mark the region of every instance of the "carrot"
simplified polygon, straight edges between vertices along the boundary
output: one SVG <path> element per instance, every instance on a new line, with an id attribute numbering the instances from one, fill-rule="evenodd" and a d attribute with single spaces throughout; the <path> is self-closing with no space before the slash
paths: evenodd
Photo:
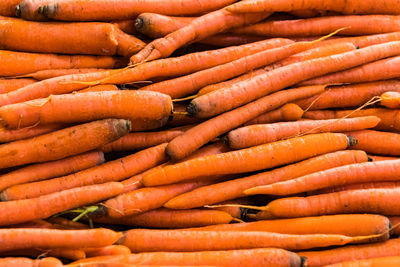
<path id="1" fill-rule="evenodd" d="M 305 10 L 309 9 L 334 11 L 345 14 L 400 14 L 400 7 L 398 7 L 397 2 L 392 0 L 384 0 L 379 7 L 377 7 L 371 3 L 361 3 L 356 0 L 344 1 L 346 0 L 336 1 L 326 1 L 322 2 L 318 1 L 308 1 L 304 2 L 290 1 L 255 0 L 254 0 L 250 1 L 244 1 L 231 5 L 226 8 L 228 11 L 237 13 L 248 12 L 274 12 L 278 11 L 283 12 L 287 12 L 297 10 Z"/>
<path id="2" fill-rule="evenodd" d="M 211 209 L 213 210 L 225 212 L 227 213 L 235 219 L 232 220 L 237 221 L 244 223 L 241 220 L 247 218 L 248 209 L 247 208 L 231 206 L 225 206 L 225 204 L 232 204 L 247 205 L 251 203 L 247 197 L 241 197 L 243 198 L 239 198 L 231 200 L 224 201 L 216 204 L 216 207 Z M 237 219 L 238 219 L 240 220 L 236 220 Z"/>
<path id="3" fill-rule="evenodd" d="M 57 216 L 59 217 L 51 217 L 46 220 L 54 225 L 57 225 L 58 229 L 68 229 L 73 230 L 84 229 L 88 229 L 89 227 L 85 224 L 66 219 L 66 218 L 61 217 Z"/>
<path id="4" fill-rule="evenodd" d="M 318 120 L 326 119 L 341 118 L 345 116 L 350 117 L 375 116 L 381 119 L 380 123 L 374 128 L 378 130 L 389 131 L 396 131 L 396 132 L 400 130 L 400 124 L 399 119 L 400 115 L 398 110 L 389 109 L 381 108 L 370 108 L 372 109 L 358 110 L 357 111 L 351 110 L 318 110 L 305 112 L 303 116 L 304 118 Z"/>
<path id="5" fill-rule="evenodd" d="M 113 68 L 119 65 L 121 60 L 112 57 L 102 56 L 73 55 L 69 56 L 67 55 L 45 54 L 31 53 L 19 52 L 0 50 L 0 60 L 5 63 L 0 68 L 0 76 L 18 76 L 36 72 L 39 71 L 51 69 L 69 69 L 92 68 Z"/>
<path id="6" fill-rule="evenodd" d="M 39 228 L 54 229 L 54 225 L 44 220 L 40 219 L 36 219 L 31 221 L 23 223 L 11 225 L 8 227 L 13 228 Z"/>
<path id="7" fill-rule="evenodd" d="M 20 223 L 42 218 L 47 218 L 57 213 L 104 200 L 119 194 L 123 188 L 122 184 L 115 182 L 108 183 L 75 188 L 31 199 L 2 202 L 0 204 L 0 209 L 4 215 L 0 221 L 0 225 L 7 225 Z"/>
<path id="8" fill-rule="evenodd" d="M 187 126 L 191 125 L 198 124 L 203 121 L 205 121 L 201 119 L 195 118 L 186 113 L 186 105 L 175 102 L 173 106 L 174 106 L 174 111 L 172 115 L 170 116 L 170 120 L 168 121 L 167 126 L 172 127 L 183 126 Z"/>
<path id="9" fill-rule="evenodd" d="M 399 157 L 393 157 L 381 156 L 373 155 L 369 155 L 369 158 L 371 158 L 373 162 L 374 161 L 378 161 L 391 160 L 400 159 Z"/>
<path id="10" fill-rule="evenodd" d="M 9 16 L 7 17 L 15 16 L 15 7 L 19 4 L 20 0 L 4 0 L 0 8 L 0 16 Z"/>
<path id="11" fill-rule="evenodd" d="M 384 59 L 369 63 L 347 70 L 330 74 L 310 80 L 306 81 L 301 84 L 305 85 L 321 84 L 330 83 L 352 83 L 385 80 L 394 78 L 398 78 L 400 75 L 400 56 L 397 56 Z"/>
<path id="12" fill-rule="evenodd" d="M 0 176 L 0 191 L 4 190 L 4 189 L 14 185 L 57 177 L 80 171 L 100 164 L 104 162 L 104 156 L 102 152 L 94 151 L 54 161 L 36 164 L 21 168 L 7 173 Z"/>
<path id="13" fill-rule="evenodd" d="M 212 36 L 206 38 L 202 40 L 199 40 L 198 43 L 208 45 L 220 47 L 224 47 L 247 44 L 260 41 L 265 40 L 265 38 L 261 36 L 244 35 L 227 33 L 225 34 L 219 34 Z"/>
<path id="14" fill-rule="evenodd" d="M 10 92 L 26 86 L 37 82 L 37 80 L 29 78 L 20 78 L 18 79 L 0 79 L 0 92 L 1 94 Z"/>
<path id="15" fill-rule="evenodd" d="M 118 86 L 114 85 L 95 85 L 97 86 L 93 86 L 77 91 L 78 93 L 95 92 L 112 91 L 117 91 L 119 90 Z"/>
<path id="16" fill-rule="evenodd" d="M 138 264 L 156 264 L 201 265 L 208 264 L 222 266 L 240 266 L 247 267 L 267 265 L 268 266 L 286 267 L 290 266 L 295 267 L 300 267 L 305 260 L 301 258 L 296 254 L 282 249 L 272 248 L 267 248 L 265 249 L 231 250 L 229 251 L 208 251 L 181 253 L 171 252 L 140 253 L 136 254 L 116 256 L 98 257 L 80 260 L 72 263 L 70 267 L 80 264 L 95 262 Z"/>
<path id="17" fill-rule="evenodd" d="M 323 235 L 319 234 L 307 235 L 294 235 L 252 231 L 197 231 L 175 230 L 156 230 L 134 229 L 126 232 L 123 239 L 117 243 L 127 246 L 134 252 L 152 252 L 161 251 L 182 252 L 222 250 L 262 248 L 272 247 L 292 250 L 302 250 L 311 248 L 324 247 L 335 245 L 342 245 L 350 243 L 358 237 L 350 237 L 342 235 Z"/>
<path id="18" fill-rule="evenodd" d="M 56 258 L 52 257 L 50 257 L 39 259 L 33 260 L 28 258 L 16 257 L 7 257 L 5 258 L 1 258 L 0 261 L 0 266 L 5 267 L 17 266 L 22 267 L 62 267 L 63 265 L 61 261 Z"/>
<path id="19" fill-rule="evenodd" d="M 246 122 L 268 111 L 273 110 L 289 102 L 299 99 L 311 96 L 324 90 L 325 86 L 315 86 L 311 87 L 305 87 L 278 92 L 261 98 L 253 102 L 201 123 L 188 130 L 183 134 L 173 139 L 168 145 L 165 152 L 173 159 L 181 159 L 189 155 L 197 149 L 211 140 L 231 130 L 236 128 Z"/>
<path id="20" fill-rule="evenodd" d="M 286 104 L 279 108 L 263 114 L 251 120 L 244 124 L 245 125 L 249 125 L 266 123 L 270 123 L 286 121 L 296 121 L 300 119 L 302 117 L 304 112 L 302 108 L 300 108 L 297 104 L 289 103 L 290 104 Z"/>
<path id="21" fill-rule="evenodd" d="M 131 35 L 135 35 L 139 33 L 138 32 L 136 29 L 135 24 L 136 19 L 133 17 L 130 18 L 125 20 L 119 20 L 113 21 L 113 25 L 114 24 L 124 32 Z"/>
<path id="22" fill-rule="evenodd" d="M 2 160 L 0 163 L 0 168 L 4 168 L 38 162 L 43 162 L 60 159 L 70 156 L 75 155 L 95 149 L 104 144 L 115 140 L 129 132 L 130 128 L 130 122 L 125 120 L 108 119 L 106 120 L 97 121 L 59 130 L 54 132 L 31 138 L 0 145 L 0 157 Z"/>
<path id="23" fill-rule="evenodd" d="M 361 189 L 371 189 L 392 188 L 396 188 L 400 187 L 400 182 L 398 181 L 395 181 L 391 182 L 370 182 L 353 184 L 349 184 L 337 187 L 326 188 L 309 192 L 307 192 L 307 195 L 325 194 L 343 191 Z"/>
<path id="24" fill-rule="evenodd" d="M 347 139 L 345 135 L 330 133 L 328 134 L 321 134 L 309 135 L 263 145 L 241 150 L 229 152 L 217 155 L 213 155 L 191 160 L 162 168 L 159 172 L 150 174 L 143 177 L 142 182 L 147 186 L 151 186 L 165 184 L 170 184 L 176 182 L 183 181 L 207 175 L 228 174 L 241 173 L 259 170 L 266 169 L 306 159 L 317 155 L 344 149 L 348 146 L 348 142 L 353 142 Z M 279 154 L 283 146 L 284 147 L 290 148 L 291 153 Z"/>
<path id="25" fill-rule="evenodd" d="M 127 254 L 125 255 L 131 254 L 131 252 L 129 248 L 125 246 L 121 245 L 111 245 L 107 246 L 99 248 L 86 248 L 85 251 L 87 257 L 107 256 L 108 255 L 118 255 Z"/>
<path id="26" fill-rule="evenodd" d="M 380 104 L 388 108 L 400 108 L 400 93 L 398 92 L 389 91 L 384 93 L 380 96 L 381 99 Z"/>
<path id="27" fill-rule="evenodd" d="M 351 164 L 313 173 L 290 180 L 263 186 L 262 194 L 283 195 L 290 195 L 324 188 L 335 187 L 349 184 L 353 184 L 367 182 L 395 181 L 398 177 L 397 169 L 399 168 L 400 160 L 393 160 L 389 161 L 369 162 Z"/>
<path id="28" fill-rule="evenodd" d="M 363 162 L 367 161 L 367 156 L 365 152 L 361 151 L 341 151 L 322 155 L 280 168 L 246 177 L 238 179 L 215 184 L 199 188 L 187 193 L 177 196 L 163 205 L 168 208 L 177 209 L 199 207 L 206 205 L 218 203 L 227 200 L 245 196 L 245 194 L 258 194 L 258 186 L 272 183 L 286 179 L 291 179 L 314 172 L 339 166 L 359 162 Z"/>
<path id="29" fill-rule="evenodd" d="M 390 42 L 359 49 L 339 54 L 305 61 L 293 64 L 276 69 L 257 76 L 251 79 L 240 82 L 235 84 L 199 97 L 191 101 L 188 107 L 188 112 L 197 117 L 210 117 L 216 115 L 252 101 L 273 92 L 277 91 L 305 80 L 325 74 L 341 70 L 350 68 L 386 57 L 397 55 L 400 49 L 400 42 Z"/>
<path id="30" fill-rule="evenodd" d="M 167 160 L 165 156 L 164 151 L 166 144 L 162 144 L 125 157 L 110 161 L 104 164 L 87 169 L 79 172 L 53 179 L 18 185 L 8 188 L 0 193 L 0 198 L 4 200 L 12 200 L 32 198 L 77 187 L 114 181 L 119 181 L 136 174 L 144 171 L 160 164 Z"/>
<path id="31" fill-rule="evenodd" d="M 3 252 L 0 252 L 0 255 L 9 257 L 12 256 L 16 256 L 21 257 L 21 256 L 34 258 L 49 257 L 53 257 L 65 259 L 70 260 L 78 260 L 86 258 L 85 250 L 81 249 L 70 249 L 62 248 L 48 249 L 32 248 L 30 249 L 21 249 Z M 2 266 L 1 263 L 0 266 Z"/>
<path id="32" fill-rule="evenodd" d="M 184 129 L 180 128 L 173 129 L 168 129 L 163 131 L 151 132 L 138 132 L 130 133 L 111 143 L 104 145 L 101 149 L 106 153 L 113 151 L 126 151 L 139 150 L 171 141 L 175 137 L 184 133 Z"/>
<path id="33" fill-rule="evenodd" d="M 84 68 L 86 69 L 51 69 L 43 70 L 32 73 L 21 75 L 21 77 L 30 77 L 32 78 L 40 81 L 57 77 L 74 74 L 83 74 L 87 73 L 96 72 L 106 71 L 106 69 L 88 68 Z"/>
<path id="34" fill-rule="evenodd" d="M 327 265 L 327 267 L 350 267 L 363 266 L 367 267 L 374 266 L 383 266 L 392 267 L 399 266 L 400 264 L 400 256 L 394 256 L 390 257 L 382 257 L 369 259 L 361 260 L 350 261 L 338 263 L 330 265 Z"/>
<path id="35" fill-rule="evenodd" d="M 59 124 L 49 124 L 47 125 L 43 125 L 31 127 L 27 127 L 19 129 L 7 129 L 3 127 L 0 127 L 0 143 L 5 143 L 29 138 L 44 134 L 58 130 L 62 128 L 63 128 L 63 126 Z"/>
<path id="36" fill-rule="evenodd" d="M 89 3 L 85 1 L 71 0 L 63 0 L 56 3 L 45 0 L 34 1 L 30 0 L 24 0 L 19 4 L 21 17 L 27 19 L 36 18 L 35 13 L 38 12 L 47 18 L 56 20 L 77 21 L 104 21 L 130 19 L 136 15 L 147 12 L 151 12 L 170 15 L 186 15 L 197 14 L 214 10 L 221 8 L 234 2 L 234 0 L 219 0 L 210 2 L 205 0 L 193 2 L 188 2 L 181 0 L 173 1 L 166 3 L 160 3 L 154 0 L 138 1 L 132 1 L 126 0 L 122 1 L 108 0 L 104 1 L 96 0 Z M 109 8 L 111 5 L 113 8 Z"/>
<path id="37" fill-rule="evenodd" d="M 393 33 L 389 33 L 370 35 L 365 36 L 349 37 L 331 38 L 330 40 L 326 40 L 320 43 L 320 45 L 326 45 L 333 44 L 339 42 L 351 42 L 357 47 L 363 48 L 369 46 L 398 40 L 399 36 L 400 36 L 400 32 L 395 32 Z"/>
<path id="38" fill-rule="evenodd" d="M 388 217 L 390 221 L 391 224 L 393 225 L 392 234 L 398 236 L 400 235 L 400 224 L 399 226 L 400 220 L 400 216 L 392 216 Z"/>
<path id="39" fill-rule="evenodd" d="M 142 213 L 137 215 L 129 216 L 118 218 L 105 217 L 93 218 L 94 221 L 99 223 L 116 224 L 149 228 L 169 228 L 173 229 L 178 228 L 197 227 L 209 225 L 216 225 L 232 222 L 232 216 L 225 212 L 216 210 L 188 209 L 190 210 L 170 210 L 161 208 Z"/>
<path id="40" fill-rule="evenodd" d="M 162 38 L 157 39 L 148 44 L 144 49 L 130 58 L 131 63 L 135 64 L 167 57 L 173 53 L 177 49 L 193 41 L 202 39 L 224 31 L 230 28 L 237 27 L 257 22 L 262 20 L 270 15 L 262 13 L 258 14 L 233 14 L 223 9 L 216 10 L 218 11 L 211 12 L 197 18 L 187 25 L 186 26 L 175 31 Z M 203 26 L 207 24 L 207 28 Z"/>
<path id="41" fill-rule="evenodd" d="M 375 127 L 380 121 L 379 117 L 371 116 L 366 117 L 362 117 L 343 119 L 321 120 L 300 121 L 292 122 L 283 122 L 271 124 L 260 124 L 247 126 L 236 129 L 228 133 L 226 140 L 232 149 L 241 149 L 263 144 L 280 140 L 311 133 L 336 132 L 353 131 L 362 130 Z"/>
<path id="42" fill-rule="evenodd" d="M 16 104 L 4 106 L 0 108 L 0 117 L 5 125 L 10 128 L 18 128 L 38 124 L 85 122 L 98 119 L 113 118 L 122 118 L 132 120 L 142 119 L 143 120 L 161 120 L 171 114 L 172 110 L 172 102 L 169 96 L 157 92 L 119 91 L 105 91 L 101 92 L 88 92 L 76 94 L 55 95 L 44 99 L 38 99 Z"/>
<path id="43" fill-rule="evenodd" d="M 382 132 L 370 130 L 362 130 L 364 131 L 349 132 L 348 134 L 357 138 L 358 144 L 352 147 L 352 148 L 356 149 L 360 149 L 373 154 L 383 155 L 396 156 L 400 155 L 399 147 L 400 143 L 399 141 L 400 135 L 396 133 Z M 380 142 L 376 142 L 377 139 Z"/>
<path id="44" fill-rule="evenodd" d="M 400 239 L 392 239 L 384 242 L 372 244 L 368 244 L 348 246 L 326 250 L 302 252 L 298 252 L 299 255 L 307 258 L 307 266 L 320 266 L 324 265 L 337 263 L 345 261 L 368 259 L 379 257 L 390 256 L 397 256 L 400 251 Z"/>

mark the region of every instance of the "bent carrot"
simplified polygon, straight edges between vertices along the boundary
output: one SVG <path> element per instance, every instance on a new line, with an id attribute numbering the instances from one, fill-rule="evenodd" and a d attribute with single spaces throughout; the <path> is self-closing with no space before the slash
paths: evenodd
<path id="1" fill-rule="evenodd" d="M 97 166 L 69 175 L 47 180 L 17 185 L 8 188 L 0 193 L 0 198 L 4 200 L 12 200 L 32 198 L 69 189 L 87 185 L 98 184 L 113 181 L 119 181 L 136 174 L 144 171 L 160 164 L 167 160 L 164 151 L 166 144 L 162 144 L 125 157 L 104 163 L 104 164 Z"/>
<path id="2" fill-rule="evenodd" d="M 400 94 L 399 92 L 395 92 L 391 91 L 390 92 L 386 92 L 381 95 L 380 97 L 381 99 L 380 104 L 388 108 L 400 108 Z"/>
<path id="3" fill-rule="evenodd" d="M 0 79 L 0 92 L 1 94 L 10 92 L 26 86 L 38 82 L 36 79 L 26 78 L 19 78 L 17 79 Z"/>
<path id="4" fill-rule="evenodd" d="M 348 134 L 357 138 L 359 144 L 357 144 L 351 148 L 365 150 L 368 154 L 369 153 L 381 155 L 387 155 L 400 156 L 400 134 L 394 133 L 374 131 L 375 130 L 362 130 L 364 131 L 349 132 Z M 379 142 L 375 141 L 379 140 Z"/>
<path id="5" fill-rule="evenodd" d="M 182 194 L 168 201 L 163 207 L 174 209 L 185 209 L 218 203 L 223 201 L 245 196 L 247 194 L 259 194 L 258 190 L 261 185 L 269 184 L 287 179 L 292 179 L 304 175 L 322 170 L 344 165 L 359 162 L 363 162 L 367 161 L 367 156 L 365 152 L 361 151 L 340 151 L 332 153 L 326 154 L 308 159 L 300 162 L 265 172 L 246 177 L 202 187 L 187 193 Z"/>
<path id="6" fill-rule="evenodd" d="M 55 131 L 60 129 L 63 128 L 63 125 L 57 124 L 50 124 L 46 125 L 43 125 L 31 127 L 27 127 L 19 129 L 7 129 L 3 127 L 0 127 L 0 143 L 7 143 L 13 141 L 21 140 L 37 136 Z"/>
<path id="7" fill-rule="evenodd" d="M 0 225 L 7 225 L 20 223 L 42 218 L 46 218 L 60 212 L 79 207 L 104 200 L 119 194 L 123 189 L 123 185 L 116 182 L 112 182 L 108 183 L 75 188 L 35 198 L 23 200 L 0 202 L 0 209 L 3 215 L 0 221 Z"/>
<path id="8" fill-rule="evenodd" d="M 121 245 L 110 245 L 108 246 L 107 246 L 99 248 L 87 248 L 84 250 L 86 254 L 87 257 L 108 256 L 106 255 L 120 255 L 127 254 L 125 255 L 131 254 L 131 252 L 129 248 L 125 246 Z"/>
<path id="9" fill-rule="evenodd" d="M 104 156 L 102 152 L 95 151 L 93 152 L 89 152 L 75 156 L 70 157 L 55 161 L 48 162 L 36 164 L 21 168 L 7 173 L 0 176 L 0 192 L 7 188 L 14 185 L 57 177 L 80 171 L 100 164 L 104 162 Z"/>
<path id="10" fill-rule="evenodd" d="M 298 105 L 293 103 L 288 103 L 290 104 L 286 104 L 279 108 L 275 110 L 268 112 L 265 113 L 251 120 L 244 124 L 245 125 L 249 125 L 266 123 L 270 123 L 286 121 L 296 121 L 300 119 L 303 115 L 304 111 Z"/>
<path id="11" fill-rule="evenodd" d="M 109 119 L 105 119 L 67 128 L 50 133 L 28 139 L 8 143 L 0 146 L 0 157 L 2 160 L 0 163 L 0 168 L 4 168 L 38 162 L 43 162 L 60 159 L 70 156 L 75 155 L 95 149 L 104 144 L 115 140 L 129 132 L 130 128 L 130 122 L 125 120 Z"/>
<path id="12" fill-rule="evenodd" d="M 399 266 L 400 264 L 400 256 L 394 256 L 390 257 L 383 257 L 368 259 L 361 260 L 349 261 L 338 263 L 330 265 L 327 265 L 327 267 L 348 267 L 363 266 L 367 267 L 378 266 L 383 266 L 392 267 Z"/>
<path id="13" fill-rule="evenodd" d="M 61 261 L 56 258 L 52 257 L 50 257 L 39 259 L 33 260 L 29 258 L 15 257 L 7 257 L 5 258 L 1 258 L 0 261 L 0 266 L 8 267 L 9 266 L 31 267 L 35 266 L 58 267 L 62 267 L 63 265 Z"/>

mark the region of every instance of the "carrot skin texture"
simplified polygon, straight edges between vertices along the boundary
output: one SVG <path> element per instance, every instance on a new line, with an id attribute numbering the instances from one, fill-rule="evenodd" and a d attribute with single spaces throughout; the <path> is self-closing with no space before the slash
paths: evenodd
<path id="1" fill-rule="evenodd" d="M 2 202 L 0 204 L 0 209 L 4 215 L 0 221 L 0 225 L 7 225 L 20 223 L 42 218 L 46 218 L 59 212 L 104 200 L 119 194 L 123 189 L 123 185 L 116 182 L 111 182 L 104 184 L 87 186 L 66 190 L 36 198 L 22 200 Z M 42 208 L 48 206 L 47 210 Z"/>
<path id="2" fill-rule="evenodd" d="M 400 216 L 390 216 L 388 217 L 393 227 L 392 232 L 393 235 L 398 236 L 400 235 L 400 224 L 399 226 L 400 220 Z"/>
<path id="3" fill-rule="evenodd" d="M 350 132 L 346 133 L 358 139 L 358 144 L 351 147 L 354 149 L 360 149 L 373 154 L 393 156 L 400 156 L 400 142 L 399 144 L 400 138 L 400 134 L 397 133 L 383 132 L 371 130 L 364 130 L 362 131 L 358 131 Z M 377 139 L 380 142 L 376 142 Z"/>
<path id="4" fill-rule="evenodd" d="M 5 168 L 37 162 L 43 162 L 60 159 L 95 149 L 104 144 L 115 140 L 129 132 L 130 128 L 130 122 L 125 120 L 107 119 L 108 120 L 96 121 L 60 130 L 50 133 L 28 139 L 8 143 L 0 146 L 0 168 Z"/>
<path id="5" fill-rule="evenodd" d="M 5 267 L 19 266 L 20 267 L 30 267 L 34 266 L 45 267 L 62 267 L 63 263 L 58 259 L 53 257 L 48 257 L 40 259 L 33 260 L 29 258 L 15 257 L 7 257 L 5 258 L 1 258 L 0 261 L 0 266 Z"/>
<path id="6" fill-rule="evenodd" d="M 286 121 L 296 121 L 300 119 L 303 115 L 304 112 L 302 108 L 300 108 L 297 104 L 289 103 L 290 104 L 286 104 L 280 108 L 277 109 L 269 112 L 267 112 L 251 120 L 244 124 L 245 125 L 261 124 L 266 123 L 270 123 Z"/>
<path id="7" fill-rule="evenodd" d="M 394 256 L 390 257 L 382 257 L 369 259 L 352 261 L 348 261 L 334 264 L 330 265 L 327 265 L 327 267 L 343 267 L 368 266 L 380 266 L 395 267 L 400 265 L 400 257 L 398 256 Z"/>
<path id="8" fill-rule="evenodd" d="M 391 92 L 386 92 L 381 95 L 380 98 L 381 98 L 380 105 L 384 106 L 388 108 L 400 108 L 400 94 L 399 92 L 395 92 L 389 91 Z"/>
<path id="9" fill-rule="evenodd" d="M 60 129 L 63 128 L 63 125 L 57 124 L 47 124 L 49 125 L 44 125 L 32 127 L 28 127 L 19 129 L 9 129 L 2 127 L 0 127 L 0 143 L 7 143 L 9 142 L 21 140 L 33 137 L 52 132 Z"/>
<path id="10" fill-rule="evenodd" d="M 9 78 L 11 79 L 0 79 L 0 93 L 2 94 L 10 92 L 34 83 L 39 82 L 35 79 L 29 78 L 21 78 L 15 79 Z"/>

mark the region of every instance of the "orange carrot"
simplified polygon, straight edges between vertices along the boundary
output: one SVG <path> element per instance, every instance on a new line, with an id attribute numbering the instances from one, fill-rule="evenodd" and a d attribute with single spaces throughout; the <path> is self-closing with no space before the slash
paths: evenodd
<path id="1" fill-rule="evenodd" d="M 121 245 L 109 245 L 111 246 L 107 246 L 99 248 L 86 248 L 85 251 L 87 257 L 94 257 L 101 256 L 114 255 L 131 254 L 131 252 L 129 248 L 125 246 Z"/>
<path id="2" fill-rule="evenodd" d="M 271 168 L 282 165 L 295 162 L 312 157 L 317 155 L 344 149 L 353 142 L 343 134 L 327 133 L 321 134 L 309 135 L 263 145 L 241 150 L 203 157 L 164 167 L 159 172 L 151 173 L 142 178 L 142 182 L 147 186 L 151 186 L 165 184 L 169 184 L 181 181 L 189 180 L 194 178 L 208 175 L 229 174 L 241 173 Z"/>
<path id="3" fill-rule="evenodd" d="M 380 266 L 395 267 L 400 265 L 400 256 L 393 256 L 391 257 L 383 257 L 367 259 L 362 260 L 348 261 L 334 264 L 330 265 L 327 265 L 327 267 L 349 267 L 362 266 L 369 267 L 376 266 Z"/>
<path id="4" fill-rule="evenodd" d="M 118 86 L 114 85 L 95 85 L 97 86 L 92 86 L 85 89 L 83 89 L 76 92 L 80 93 L 93 92 L 112 91 L 117 91 L 119 90 Z"/>
<path id="5" fill-rule="evenodd" d="M 293 164 L 265 172 L 242 178 L 215 184 L 198 188 L 190 192 L 182 194 L 168 201 L 164 206 L 173 209 L 185 209 L 218 203 L 227 200 L 245 196 L 245 194 L 258 194 L 258 186 L 272 183 L 288 179 L 292 179 L 304 175 L 322 170 L 353 163 L 367 161 L 367 156 L 365 152 L 361 151 L 340 151 L 332 153 L 326 154 L 309 159 Z"/>
<path id="6" fill-rule="evenodd" d="M 395 92 L 391 91 L 390 92 L 386 92 L 381 95 L 380 97 L 381 99 L 380 104 L 388 108 L 400 108 L 400 94 L 399 92 Z"/>
<path id="7" fill-rule="evenodd" d="M 0 79 L 0 92 L 1 94 L 10 92 L 24 87 L 28 85 L 33 84 L 37 82 L 37 80 L 29 78 L 19 78 L 17 79 Z"/>
<path id="8" fill-rule="evenodd" d="M 106 69 L 99 69 L 88 68 L 84 69 L 51 69 L 38 71 L 33 73 L 29 73 L 24 75 L 21 75 L 21 77 L 30 77 L 34 79 L 42 81 L 48 79 L 67 75 L 76 74 L 83 74 L 87 73 L 96 72 L 106 71 Z"/>
<path id="9" fill-rule="evenodd" d="M 243 35 L 225 33 L 227 34 L 219 34 L 212 36 L 206 38 L 202 40 L 199 40 L 198 43 L 208 45 L 220 47 L 225 47 L 239 45 L 247 44 L 260 41 L 265 40 L 265 38 L 261 36 Z"/>
<path id="10" fill-rule="evenodd" d="M 103 217 L 93 218 L 94 221 L 99 223 L 118 224 L 149 228 L 172 228 L 170 229 L 178 228 L 197 227 L 209 225 L 215 225 L 229 223 L 233 220 L 232 216 L 225 212 L 216 210 L 188 209 L 190 210 L 171 210 L 160 208 L 132 216 L 126 216 L 119 218 Z"/>
<path id="11" fill-rule="evenodd" d="M 133 17 L 130 18 L 125 20 L 119 20 L 113 21 L 114 24 L 124 32 L 128 34 L 134 35 L 138 34 L 138 31 L 136 30 L 135 23 L 136 19 Z"/>
<path id="12" fill-rule="evenodd" d="M 211 119 L 199 124 L 188 130 L 183 134 L 173 139 L 167 146 L 166 153 L 173 159 L 181 159 L 189 155 L 197 149 L 208 142 L 221 135 L 266 112 L 277 108 L 289 102 L 299 99 L 311 96 L 324 90 L 325 86 L 314 86 L 312 87 L 304 87 L 295 89 L 291 89 L 275 93 L 261 98 L 253 102 Z"/>
<path id="13" fill-rule="evenodd" d="M 166 125 L 170 127 L 185 126 L 197 124 L 205 120 L 195 118 L 186 113 L 186 105 L 175 102 L 174 105 L 174 111 L 172 115 L 171 114 L 170 119 Z"/>
<path id="14" fill-rule="evenodd" d="M 0 145 L 0 157 L 2 160 L 0 163 L 0 168 L 5 168 L 37 162 L 43 162 L 60 159 L 70 156 L 75 155 L 95 149 L 104 144 L 116 140 L 130 131 L 130 122 L 125 120 L 108 119 L 106 120 L 96 121 L 60 130 L 50 133 L 28 139 L 22 140 Z"/>
<path id="15" fill-rule="evenodd" d="M 100 164 L 104 162 L 104 156 L 102 152 L 95 151 L 93 152 L 89 152 L 79 155 L 66 158 L 60 160 L 36 164 L 25 167 L 12 171 L 0 176 L 0 191 L 14 185 L 57 177 L 80 171 Z"/>
<path id="16" fill-rule="evenodd" d="M 400 134 L 396 133 L 382 132 L 370 130 L 362 130 L 364 131 L 349 132 L 348 134 L 355 137 L 359 143 L 351 148 L 365 150 L 368 154 L 369 153 L 381 155 L 391 155 L 396 156 L 400 155 Z M 376 141 L 379 140 L 379 142 Z"/>
<path id="17" fill-rule="evenodd" d="M 20 267 L 37 267 L 35 266 L 42 267 L 62 267 L 63 265 L 61 261 L 56 258 L 52 257 L 50 257 L 39 259 L 33 260 L 29 258 L 13 257 L 6 257 L 0 259 L 0 266 L 5 267 L 17 266 Z"/>
<path id="18" fill-rule="evenodd" d="M 399 226 L 400 220 L 400 216 L 391 216 L 389 217 L 388 217 L 393 227 L 392 231 L 392 235 L 393 234 L 397 236 L 399 236 L 400 234 L 400 224 Z"/>
<path id="19" fill-rule="evenodd" d="M 67 248 L 60 249 L 62 248 L 48 249 L 32 248 L 30 249 L 21 249 L 3 252 L 0 252 L 0 255 L 4 257 L 5 256 L 16 256 L 21 257 L 21 256 L 34 258 L 49 257 L 53 257 L 65 259 L 70 260 L 78 260 L 86 258 L 86 255 L 84 250 L 80 249 L 65 249 Z"/>
<path id="20" fill-rule="evenodd" d="M 3 127 L 0 127 L 0 143 L 5 143 L 29 138 L 44 134 L 58 130 L 62 128 L 63 128 L 63 126 L 59 124 L 49 124 L 47 125 L 43 125 L 31 127 L 27 127 L 19 129 L 7 129 Z"/>
<path id="21" fill-rule="evenodd" d="M 320 266 L 337 263 L 345 261 L 368 259 L 379 257 L 390 256 L 395 256 L 399 255 L 400 251 L 400 239 L 392 239 L 384 242 L 372 244 L 365 244 L 361 245 L 347 246 L 339 248 L 335 248 L 327 250 L 316 251 L 302 252 L 298 252 L 299 255 L 307 258 L 307 266 L 313 267 L 314 266 Z"/>
<path id="22" fill-rule="evenodd" d="M 104 200 L 119 194 L 123 189 L 123 185 L 116 182 L 111 182 L 109 183 L 101 184 L 75 188 L 31 199 L 2 202 L 0 204 L 0 209 L 3 215 L 0 221 L 0 225 L 7 225 L 20 223 L 42 218 L 46 218 L 60 212 L 79 207 Z"/>
<path id="23" fill-rule="evenodd" d="M 395 188 L 399 188 L 400 186 L 400 182 L 398 181 L 394 181 L 392 182 L 371 182 L 352 184 L 348 184 L 343 186 L 328 188 L 307 192 L 307 195 L 325 194 L 343 191 L 361 189 L 368 189 Z"/>
<path id="24" fill-rule="evenodd" d="M 87 229 L 90 227 L 82 223 L 73 221 L 59 216 L 57 217 L 52 217 L 47 219 L 47 221 L 57 226 L 58 229 L 67 229 L 74 230 L 83 229 Z"/>
<path id="25" fill-rule="evenodd" d="M 382 156 L 372 155 L 368 155 L 370 159 L 371 157 L 372 161 L 378 161 L 391 160 L 400 159 L 399 157 L 392 157 Z"/>
<path id="26" fill-rule="evenodd" d="M 172 102 L 169 96 L 157 92 L 133 91 L 105 91 L 101 92 L 88 92 L 75 94 L 57 95 L 42 99 L 37 99 L 21 103 L 4 106 L 0 108 L 0 117 L 5 125 L 10 128 L 16 128 L 39 124 L 85 122 L 99 119 L 112 118 L 122 118 L 130 120 L 161 120 L 171 114 L 172 110 Z"/>
<path id="27" fill-rule="evenodd" d="M 21 1 L 17 0 L 6 0 L 4 1 L 3 1 L 0 7 L 0 16 L 6 16 L 10 17 L 15 16 L 15 8 L 19 3 Z"/>
<path id="28" fill-rule="evenodd" d="M 119 181 L 136 174 L 144 171 L 160 164 L 167 160 L 164 151 L 166 144 L 162 144 L 125 157 L 104 163 L 104 164 L 87 169 L 76 173 L 61 177 L 32 183 L 17 185 L 8 188 L 0 193 L 0 198 L 4 200 L 12 200 L 32 198 L 73 188 L 87 185 L 98 184 L 113 181 Z"/>
<path id="29" fill-rule="evenodd" d="M 312 133 L 335 132 L 353 131 L 362 130 L 375 127 L 380 121 L 379 117 L 371 116 L 366 117 L 362 117 L 343 119 L 321 120 L 300 121 L 292 122 L 282 122 L 270 124 L 260 124 L 247 126 L 236 129 L 228 133 L 226 140 L 232 149 L 241 149 L 263 144 L 280 140 Z"/>
<path id="30" fill-rule="evenodd" d="M 296 104 L 290 103 L 284 105 L 278 109 L 267 112 L 245 123 L 245 125 L 249 125 L 266 123 L 270 123 L 286 121 L 296 121 L 300 119 L 303 115 L 304 112 L 302 108 L 301 108 Z"/>

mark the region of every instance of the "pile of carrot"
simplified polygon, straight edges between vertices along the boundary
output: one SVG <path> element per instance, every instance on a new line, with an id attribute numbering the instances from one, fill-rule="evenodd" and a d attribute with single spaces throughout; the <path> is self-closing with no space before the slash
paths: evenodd
<path id="1" fill-rule="evenodd" d="M 373 1 L 347 0 L 314 1 L 280 0 L 170 0 L 2 0 L 0 6 L 0 163 L 0 267 L 213 266 L 331 266 L 400 266 L 400 172 L 400 3 L 395 0 L 381 0 L 377 6 Z"/>

